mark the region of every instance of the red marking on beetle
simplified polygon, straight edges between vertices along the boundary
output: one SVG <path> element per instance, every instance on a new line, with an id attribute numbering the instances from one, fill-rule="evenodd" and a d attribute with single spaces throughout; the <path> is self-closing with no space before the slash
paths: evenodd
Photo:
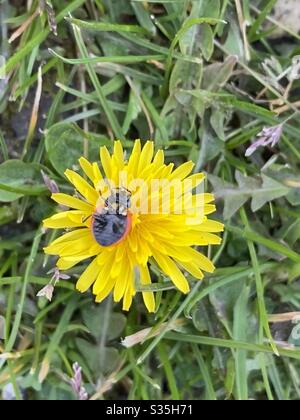
<path id="1" fill-rule="evenodd" d="M 128 235 L 130 233 L 132 226 L 132 213 L 128 212 L 127 215 L 127 223 L 126 228 L 122 237 L 116 242 L 112 245 L 116 245 L 123 241 Z"/>

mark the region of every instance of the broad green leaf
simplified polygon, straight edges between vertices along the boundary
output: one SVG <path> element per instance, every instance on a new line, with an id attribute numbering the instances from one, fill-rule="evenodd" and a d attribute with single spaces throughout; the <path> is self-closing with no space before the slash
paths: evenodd
<path id="1" fill-rule="evenodd" d="M 232 19 L 230 22 L 228 35 L 224 45 L 224 47 L 228 53 L 236 56 L 242 61 L 244 61 L 244 46 L 240 29 L 236 21 Z"/>
<path id="2" fill-rule="evenodd" d="M 148 32 L 153 36 L 156 34 L 156 28 L 150 16 L 151 16 L 145 4 L 143 3 L 139 3 L 134 1 L 130 1 L 131 6 L 133 9 L 135 13 L 137 19 L 141 26 Z"/>
<path id="3" fill-rule="evenodd" d="M 205 310 L 205 307 L 202 301 L 200 301 L 193 307 L 191 316 L 195 327 L 199 332 L 205 332 L 209 331 L 209 327 L 208 323 L 207 314 Z"/>
<path id="4" fill-rule="evenodd" d="M 203 80 L 202 87 L 208 91 L 215 92 L 222 88 L 231 77 L 235 66 L 237 62 L 237 57 L 234 55 L 229 55 L 223 63 L 214 63 L 206 67 L 203 74 Z"/>
<path id="5" fill-rule="evenodd" d="M 283 221 L 283 225 L 280 230 L 280 238 L 284 240 L 292 246 L 296 246 L 296 242 L 300 237 L 300 219 L 296 218 L 297 219 L 289 218 L 284 223 Z"/>
<path id="6" fill-rule="evenodd" d="M 300 204 L 300 188 L 294 188 L 290 190 L 286 197 L 289 203 L 294 206 L 299 206 Z"/>
<path id="7" fill-rule="evenodd" d="M 84 137 L 74 124 L 68 123 L 59 123 L 52 126 L 45 134 L 45 144 L 49 159 L 52 165 L 59 174 L 63 176 L 66 169 L 71 168 L 75 165 L 78 165 L 78 159 L 83 156 L 84 144 Z M 98 157 L 99 147 L 97 143 L 93 141 L 89 141 L 89 152 L 90 156 Z"/>
<path id="8" fill-rule="evenodd" d="M 218 19 L 210 18 L 194 18 L 190 19 L 187 19 L 183 25 L 180 29 L 176 34 L 172 41 L 171 45 L 169 49 L 169 53 L 167 58 L 164 84 L 162 88 L 162 92 L 163 96 L 167 96 L 167 92 L 169 79 L 171 72 L 172 62 L 172 58 L 175 48 L 181 39 L 187 31 L 195 25 L 199 25 L 205 23 L 212 25 L 216 25 L 217 23 L 222 22 Z"/>
<path id="9" fill-rule="evenodd" d="M 236 372 L 235 371 L 235 366 L 234 359 L 231 357 L 230 357 L 227 362 L 226 371 L 226 375 L 224 385 L 227 392 L 227 398 L 229 399 L 233 392 L 234 388 Z"/>
<path id="10" fill-rule="evenodd" d="M 224 181 L 220 178 L 219 178 L 211 174 L 208 178 L 212 185 L 213 185 L 214 191 L 216 198 L 220 198 L 224 199 L 224 206 L 223 215 L 226 220 L 233 216 L 239 209 L 243 204 L 245 204 L 249 197 L 248 193 L 245 193 L 234 187 L 234 185 Z"/>
<path id="11" fill-rule="evenodd" d="M 118 350 L 112 347 L 106 347 L 102 348 L 97 344 L 93 344 L 81 338 L 77 338 L 75 341 L 78 348 L 83 357 L 86 361 L 87 364 L 95 376 L 95 377 L 99 377 L 100 374 L 106 374 L 111 373 L 115 369 L 119 362 L 119 355 Z"/>
<path id="12" fill-rule="evenodd" d="M 206 129 L 200 134 L 201 138 L 201 143 L 199 152 L 197 165 L 200 169 L 204 167 L 207 163 L 218 155 L 223 152 L 224 146 L 224 142 L 222 141 L 213 133 L 211 129 Z"/>
<path id="13" fill-rule="evenodd" d="M 296 170 L 292 170 L 290 164 L 289 166 L 285 165 L 274 164 L 267 167 L 267 170 L 263 172 L 271 178 L 281 183 L 285 186 L 291 188 L 286 196 L 286 197 L 290 204 L 294 206 L 300 206 L 300 177 Z"/>
<path id="14" fill-rule="evenodd" d="M 236 171 L 235 175 L 238 185 L 238 187 L 230 183 L 224 181 L 216 176 L 210 175 L 209 180 L 212 184 L 215 191 L 216 197 L 224 199 L 224 218 L 228 219 L 250 198 L 252 199 L 251 204 L 251 208 L 253 212 L 258 210 L 265 204 L 277 198 L 287 195 L 290 190 L 289 188 L 264 174 L 261 174 L 261 178 L 255 178 L 243 175 L 240 171 Z"/>
<path id="15" fill-rule="evenodd" d="M 300 303 L 300 288 L 298 283 L 294 281 L 294 283 L 286 285 L 284 284 L 278 284 L 274 286 L 274 290 L 281 298 L 281 302 L 285 303 L 289 303 L 295 306 L 295 307 L 299 307 Z"/>
<path id="16" fill-rule="evenodd" d="M 213 36 L 213 31 L 210 25 L 206 24 L 204 24 L 199 28 L 200 46 L 201 50 L 204 57 L 206 61 L 210 60 L 214 50 Z"/>
<path id="17" fill-rule="evenodd" d="M 299 322 L 294 322 L 295 325 L 294 326 L 291 333 L 289 338 L 288 341 L 290 343 L 297 347 L 300 347 L 300 322 L 298 321 Z"/>
<path id="18" fill-rule="evenodd" d="M 5 205 L 7 206 L 2 206 L 0 209 L 0 225 L 6 224 L 7 223 L 14 219 L 16 216 L 16 211 L 9 205 Z M 0 193 L 0 198 L 1 196 L 1 191 Z"/>
<path id="19" fill-rule="evenodd" d="M 202 16 L 210 17 L 212 18 L 216 18 L 216 19 L 220 17 L 220 0 L 214 0 L 206 1 L 204 0 L 202 3 Z"/>
<path id="20" fill-rule="evenodd" d="M 87 308 L 84 308 L 82 312 L 83 319 L 85 324 L 88 328 L 91 333 L 95 338 L 100 339 L 100 338 L 104 332 L 103 324 L 104 324 L 105 311 L 102 306 L 94 305 Z M 114 312 L 109 314 L 107 333 L 107 340 L 119 339 L 123 330 L 124 330 L 126 323 L 126 318 L 123 314 Z"/>
<path id="21" fill-rule="evenodd" d="M 47 191 L 42 179 L 39 165 L 28 163 L 18 160 L 8 160 L 0 165 L 0 201 L 5 202 L 11 202 L 25 195 L 38 195 Z"/>
<path id="22" fill-rule="evenodd" d="M 211 116 L 210 121 L 212 127 L 219 138 L 223 141 L 225 141 L 225 129 L 224 127 L 226 114 L 225 116 L 225 111 L 219 107 L 215 108 L 213 107 L 211 112 Z"/>
<path id="23" fill-rule="evenodd" d="M 260 190 L 253 192 L 253 196 L 251 204 L 251 208 L 254 212 L 261 208 L 264 204 L 275 199 L 283 196 L 287 194 L 290 190 L 290 189 L 282 184 L 271 178 L 266 176 L 267 175 L 262 174 L 262 185 Z"/>
<path id="24" fill-rule="evenodd" d="M 0 189 L 0 202 L 12 202 L 23 196 L 23 194 L 19 194 L 10 192 L 3 190 Z"/>
<path id="25" fill-rule="evenodd" d="M 134 90 L 130 90 L 130 92 L 127 111 L 125 117 L 122 128 L 122 129 L 125 135 L 128 131 L 132 122 L 136 119 L 141 111 L 141 105 L 139 100 L 137 96 L 133 91 Z"/>
<path id="26" fill-rule="evenodd" d="M 194 25 L 184 33 L 179 40 L 180 50 L 185 54 L 197 56 L 201 53 L 201 40 L 199 36 L 199 29 L 202 25 Z M 202 0 L 192 3 L 192 7 L 189 15 L 189 19 L 196 19 L 200 17 L 206 17 L 206 15 L 202 13 L 203 4 Z M 180 26 L 175 30 L 179 31 Z"/>
<path id="27" fill-rule="evenodd" d="M 203 64 L 202 62 L 198 63 L 189 63 L 183 60 L 177 60 L 174 66 L 170 77 L 169 88 L 170 92 L 178 91 L 179 88 L 185 89 L 191 86 L 200 86 L 202 78 Z"/>
<path id="28" fill-rule="evenodd" d="M 239 282 L 225 285 L 225 286 L 214 291 L 209 295 L 210 302 L 215 309 L 218 317 L 222 323 L 225 327 L 227 331 L 232 331 L 234 317 L 233 314 L 233 310 L 237 300 L 243 288 L 247 274 L 245 274 L 244 278 L 240 278 Z"/>

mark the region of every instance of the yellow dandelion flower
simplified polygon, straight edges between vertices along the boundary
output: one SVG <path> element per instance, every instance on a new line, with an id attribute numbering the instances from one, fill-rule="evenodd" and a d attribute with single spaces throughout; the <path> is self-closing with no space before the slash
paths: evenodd
<path id="1" fill-rule="evenodd" d="M 203 184 L 204 175 L 200 173 L 190 175 L 194 166 L 192 162 L 187 162 L 174 169 L 174 164 L 164 164 L 164 153 L 161 149 L 154 155 L 154 142 L 148 141 L 142 149 L 140 140 L 136 140 L 130 157 L 126 161 L 121 143 L 115 140 L 112 156 L 105 146 L 100 148 L 101 171 L 97 163 L 91 163 L 83 157 L 78 160 L 86 178 L 71 170 L 66 170 L 65 175 L 77 192 L 75 196 L 59 193 L 52 194 L 52 200 L 73 210 L 58 213 L 44 221 L 44 227 L 56 229 L 67 229 L 69 230 L 44 249 L 47 254 L 59 256 L 57 267 L 61 270 L 66 270 L 86 259 L 92 259 L 90 263 L 80 277 L 76 286 L 80 292 L 86 292 L 91 286 L 97 302 L 102 302 L 112 291 L 115 303 L 123 300 L 123 310 L 129 310 L 136 291 L 135 285 L 138 277 L 141 285 L 151 285 L 149 259 L 168 277 L 181 292 L 188 293 L 190 289 L 185 273 L 189 273 L 197 279 L 203 279 L 203 272 L 214 272 L 213 262 L 193 247 L 220 244 L 221 240 L 215 233 L 223 231 L 223 223 L 208 219 L 207 215 L 215 211 L 214 199 L 213 195 L 199 190 Z M 144 302 L 149 312 L 155 312 L 155 302 L 153 292 L 146 290 L 143 294 Z"/>

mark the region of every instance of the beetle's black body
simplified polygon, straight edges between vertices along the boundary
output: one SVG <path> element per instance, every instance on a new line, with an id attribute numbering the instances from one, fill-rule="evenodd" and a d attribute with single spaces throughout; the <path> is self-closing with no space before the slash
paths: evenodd
<path id="1" fill-rule="evenodd" d="M 116 189 L 105 201 L 104 206 L 100 212 L 96 212 L 93 216 L 92 225 L 92 231 L 95 239 L 101 246 L 109 246 L 117 243 L 125 237 L 131 228 L 131 216 L 128 212 L 128 208 L 130 207 L 130 196 L 128 191 L 126 190 Z"/>
<path id="2" fill-rule="evenodd" d="M 102 246 L 108 246 L 118 242 L 122 239 L 127 229 L 128 219 L 128 215 L 114 214 L 95 214 L 93 220 L 93 227 L 92 227 L 95 240 Z"/>

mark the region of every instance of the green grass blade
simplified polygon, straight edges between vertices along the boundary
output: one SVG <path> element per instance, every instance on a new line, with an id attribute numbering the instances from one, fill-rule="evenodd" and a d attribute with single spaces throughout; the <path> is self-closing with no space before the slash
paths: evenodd
<path id="1" fill-rule="evenodd" d="M 98 77 L 96 73 L 91 64 L 85 64 L 92 83 L 98 96 L 99 101 L 106 114 L 108 120 L 115 135 L 117 139 L 124 141 L 125 139 L 123 134 L 122 129 L 104 94 L 103 90 Z M 85 45 L 79 28 L 74 25 L 73 24 L 73 28 L 76 41 L 81 54 L 84 58 L 88 58 L 88 52 Z"/>

